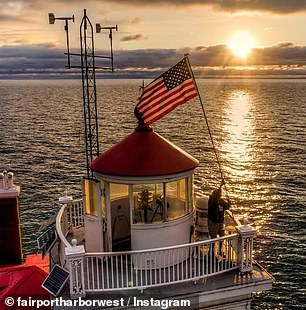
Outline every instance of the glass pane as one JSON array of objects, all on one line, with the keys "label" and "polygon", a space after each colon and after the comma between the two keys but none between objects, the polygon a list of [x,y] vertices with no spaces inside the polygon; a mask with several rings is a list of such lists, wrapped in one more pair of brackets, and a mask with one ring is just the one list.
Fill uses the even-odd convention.
[{"label": "glass pane", "polygon": [[188,178],[187,198],[187,207],[188,213],[191,212],[194,204],[193,201],[194,197],[193,188],[193,175],[189,177]]},{"label": "glass pane", "polygon": [[123,184],[110,183],[109,186],[110,201],[111,211],[111,224],[112,228],[111,230],[113,246],[113,250],[116,249],[124,249],[125,247],[130,248],[130,208],[129,189],[129,185]]},{"label": "glass pane", "polygon": [[176,181],[167,183],[166,186],[167,211],[167,215],[168,219],[175,219],[180,217],[186,214],[186,184],[185,179],[184,179]]},{"label": "glass pane", "polygon": [[178,186],[179,198],[183,200],[186,200],[186,184],[185,179],[181,179],[183,180],[178,181]]},{"label": "glass pane", "polygon": [[[101,195],[101,206],[102,218],[106,219],[104,218],[106,218],[105,203],[105,194],[103,195]],[[100,183],[100,188],[102,193],[105,193],[105,183],[106,182],[102,181]]]},{"label": "glass pane", "polygon": [[112,217],[112,221],[114,221],[117,216],[121,216],[122,218],[123,214],[125,218],[130,224],[130,204],[128,190],[128,185],[124,184],[120,184],[110,183],[110,198]]},{"label": "glass pane", "polygon": [[123,198],[128,196],[128,185],[124,184],[120,184],[110,183],[110,200],[112,201],[116,199]]},{"label": "glass pane", "polygon": [[86,214],[95,215],[93,216],[98,216],[98,191],[97,182],[93,180],[84,179],[83,182],[84,196],[85,206],[85,210]]},{"label": "glass pane", "polygon": [[164,219],[164,207],[163,186],[161,182],[156,184],[147,184],[133,185],[133,198],[134,202],[133,223],[151,223],[162,222]]}]

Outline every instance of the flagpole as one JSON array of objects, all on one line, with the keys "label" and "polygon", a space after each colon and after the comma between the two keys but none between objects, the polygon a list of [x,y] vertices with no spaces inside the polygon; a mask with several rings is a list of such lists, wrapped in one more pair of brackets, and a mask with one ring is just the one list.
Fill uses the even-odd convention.
[{"label": "flagpole", "polygon": [[202,110],[205,120],[208,130],[211,141],[213,148],[214,153],[216,158],[219,170],[221,176],[222,182],[224,185],[227,195],[228,202],[229,200],[228,192],[226,187],[224,175],[222,169],[221,163],[217,152],[213,138],[208,121],[207,116],[205,109],[199,90],[193,71],[191,67],[190,60],[189,62],[188,54],[185,54],[184,56],[187,61],[187,64],[192,76],[193,81],[198,95]]}]

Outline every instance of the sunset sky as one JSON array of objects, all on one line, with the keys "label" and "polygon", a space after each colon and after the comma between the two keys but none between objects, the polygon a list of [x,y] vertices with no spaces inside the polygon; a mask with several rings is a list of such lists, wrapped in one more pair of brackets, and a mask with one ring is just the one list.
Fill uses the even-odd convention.
[{"label": "sunset sky", "polygon": [[[118,24],[120,30],[114,34],[115,63],[118,76],[137,77],[153,75],[176,63],[188,51],[195,73],[201,77],[226,74],[286,74],[306,74],[306,0],[154,0],[103,0],[82,1],[78,0],[50,0],[46,1],[36,0],[20,0],[8,1],[0,0],[0,74],[1,78],[36,76],[56,76],[65,71],[65,42],[64,22],[58,21],[53,25],[48,25],[48,12],[54,12],[56,17],[76,16],[76,22],[69,24],[70,28],[71,46],[78,52],[78,30],[81,17],[85,7],[93,24],[98,23],[107,26]],[[96,50],[101,52],[108,47],[108,34],[96,34],[95,40]]]}]

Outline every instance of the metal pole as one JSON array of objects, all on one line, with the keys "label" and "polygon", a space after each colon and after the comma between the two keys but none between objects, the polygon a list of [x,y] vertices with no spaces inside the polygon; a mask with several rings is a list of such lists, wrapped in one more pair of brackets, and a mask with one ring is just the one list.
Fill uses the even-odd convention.
[{"label": "metal pole", "polygon": [[[88,134],[87,127],[88,129],[87,122],[87,115],[86,110],[87,106],[86,105],[85,80],[86,79],[84,71],[84,65],[85,67],[84,60],[83,40],[82,31],[82,27],[83,25],[86,21],[85,16],[86,18],[86,10],[84,10],[84,16],[80,25],[80,36],[81,54],[81,58],[82,78],[82,84],[83,100],[83,104],[84,124],[84,131],[85,145],[86,161],[87,171],[87,175],[88,179],[90,177],[89,162],[88,145],[88,141],[87,136],[88,138]],[[85,47],[85,54],[86,52],[86,45]]]},{"label": "metal pole", "polygon": [[71,67],[70,62],[70,54],[69,39],[68,23],[68,19],[66,19],[65,22],[66,39],[67,49],[67,59],[68,63],[67,67],[69,68]]},{"label": "metal pole", "polygon": [[221,163],[217,152],[213,138],[208,121],[207,116],[205,109],[199,90],[197,83],[195,79],[193,71],[191,67],[190,60],[189,62],[188,54],[185,54],[184,56],[187,62],[188,67],[191,73],[199,99],[201,106],[202,110],[205,120],[208,130],[214,153],[216,158],[223,185],[224,185],[227,195],[228,202],[229,200],[230,202],[229,198],[228,193],[225,182],[224,175],[222,169]]},{"label": "metal pole", "polygon": [[112,29],[110,29],[109,40],[110,38],[111,52],[111,66],[113,72],[114,70],[113,55],[113,51],[112,36]]}]

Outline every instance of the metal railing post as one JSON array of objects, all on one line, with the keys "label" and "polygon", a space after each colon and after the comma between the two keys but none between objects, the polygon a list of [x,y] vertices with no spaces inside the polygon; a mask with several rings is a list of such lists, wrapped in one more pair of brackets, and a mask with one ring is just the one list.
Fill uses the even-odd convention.
[{"label": "metal railing post", "polygon": [[72,247],[65,247],[65,253],[70,274],[70,297],[73,298],[83,297],[86,295],[85,290],[85,280],[84,267],[85,249],[83,245],[76,246],[77,242],[76,239],[72,239]]},{"label": "metal railing post", "polygon": [[253,250],[253,240],[255,236],[256,230],[256,229],[249,225],[248,226],[248,221],[245,217],[243,220],[243,225],[237,226],[236,225],[236,230],[239,235],[238,242],[238,262],[240,271],[244,273],[245,272],[251,272],[253,268],[252,264],[253,256],[252,254]]}]

